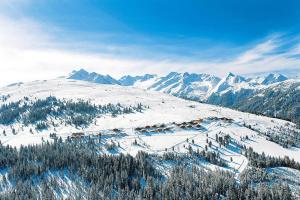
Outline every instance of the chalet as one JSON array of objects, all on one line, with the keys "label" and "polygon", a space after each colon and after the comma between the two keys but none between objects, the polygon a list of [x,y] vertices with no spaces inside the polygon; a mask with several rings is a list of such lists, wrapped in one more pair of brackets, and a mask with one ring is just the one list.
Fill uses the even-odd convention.
[{"label": "chalet", "polygon": [[57,137],[56,133],[50,133],[50,135],[49,135],[51,139],[56,139]]},{"label": "chalet", "polygon": [[197,128],[201,128],[202,126],[199,124],[196,125]]},{"label": "chalet", "polygon": [[141,127],[137,127],[136,126],[135,131],[141,131],[143,129]]},{"label": "chalet", "polygon": [[165,124],[161,124],[160,127],[161,128],[165,128],[167,126]]},{"label": "chalet", "polygon": [[188,128],[192,128],[192,125],[188,124],[190,125],[185,126]]},{"label": "chalet", "polygon": [[194,125],[196,125],[202,122],[204,120],[200,119],[196,119],[198,120],[192,120],[190,123]]},{"label": "chalet", "polygon": [[169,131],[173,128],[171,127],[167,127],[162,130],[164,131]]},{"label": "chalet", "polygon": [[184,129],[185,127],[186,129],[186,125],[181,124],[180,126],[179,124],[179,127]]},{"label": "chalet", "polygon": [[159,128],[155,131],[158,132],[162,132],[164,130],[160,128]]},{"label": "chalet", "polygon": [[229,118],[224,117],[220,117],[222,118],[218,118],[223,121],[232,122],[233,120]]},{"label": "chalet", "polygon": [[82,132],[74,132],[76,133],[72,133],[71,138],[80,138],[84,137],[85,134]]}]

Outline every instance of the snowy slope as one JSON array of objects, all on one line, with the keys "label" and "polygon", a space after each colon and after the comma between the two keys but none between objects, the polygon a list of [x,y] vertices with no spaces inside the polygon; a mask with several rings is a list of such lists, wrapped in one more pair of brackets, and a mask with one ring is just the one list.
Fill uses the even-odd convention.
[{"label": "snowy slope", "polygon": [[214,94],[222,94],[227,92],[232,91],[238,90],[242,88],[250,87],[249,81],[247,80],[243,77],[238,75],[234,75],[234,74],[230,72],[227,76],[222,79],[212,90],[210,90],[207,96],[208,97]]},{"label": "snowy slope", "polygon": [[[291,148],[284,148],[277,144],[268,140],[262,133],[279,126],[286,127],[290,129],[296,129],[294,124],[283,120],[269,118],[241,112],[229,109],[185,100],[163,93],[141,89],[133,87],[126,87],[115,85],[99,84],[66,79],[54,79],[56,80],[38,81],[5,87],[0,89],[0,94],[8,97],[6,101],[1,101],[1,105],[21,100],[26,96],[32,99],[42,99],[51,95],[61,99],[82,99],[89,100],[93,103],[100,105],[110,103],[114,104],[119,103],[123,105],[133,105],[141,103],[150,107],[141,113],[136,113],[120,115],[113,117],[110,115],[104,115],[95,119],[95,121],[87,127],[78,127],[62,124],[55,127],[50,126],[47,130],[30,132],[31,126],[26,126],[17,122],[8,126],[0,125],[0,130],[6,130],[6,134],[0,134],[0,139],[3,144],[8,144],[19,147],[20,145],[40,143],[46,140],[52,141],[48,133],[55,133],[63,138],[70,136],[75,132],[82,131],[87,135],[95,135],[100,132],[107,135],[106,143],[116,142],[121,145],[114,153],[128,153],[135,155],[140,149],[148,152],[161,154],[166,151],[175,151],[179,153],[188,153],[187,146],[191,145],[194,150],[198,149],[203,150],[207,144],[206,139],[212,142],[212,146],[208,151],[218,151],[234,172],[241,172],[247,165],[247,160],[244,156],[240,154],[240,150],[234,147],[223,147],[217,149],[218,145],[214,138],[216,134],[224,135],[228,134],[233,139],[239,142],[243,145],[250,146],[259,152],[264,152],[268,155],[284,157],[286,155],[300,162],[300,149],[295,147]],[[200,126],[187,126],[183,128],[177,123],[189,122],[197,119],[201,119]],[[144,127],[156,125],[152,128],[147,128],[143,131],[136,131],[136,127]],[[120,129],[124,134],[121,136],[112,131],[116,128]],[[285,129],[277,128],[277,134],[286,134]],[[160,130],[156,127],[163,124],[170,129]],[[12,127],[16,130],[17,134],[12,134]],[[249,140],[240,140],[248,136]],[[137,140],[139,145],[132,144]],[[209,169],[215,165],[208,165]],[[250,130],[247,125],[252,125]],[[229,161],[232,157],[233,162]],[[108,151],[106,153],[112,153]]]},{"label": "snowy slope", "polygon": [[133,76],[127,75],[122,77],[118,80],[120,84],[120,85],[125,86],[139,86],[141,88],[146,88],[146,87],[151,85],[157,79],[157,75],[150,74],[146,74],[142,76]]}]

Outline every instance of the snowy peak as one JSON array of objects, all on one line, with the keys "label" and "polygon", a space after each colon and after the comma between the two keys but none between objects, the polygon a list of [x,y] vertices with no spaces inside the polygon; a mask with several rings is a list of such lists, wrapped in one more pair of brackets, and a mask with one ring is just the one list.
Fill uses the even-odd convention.
[{"label": "snowy peak", "polygon": [[149,89],[166,92],[165,90],[175,84],[179,82],[180,82],[181,78],[180,74],[176,72],[172,72],[167,75],[168,76],[162,77],[160,77],[154,84],[149,87]]},{"label": "snowy peak", "polygon": [[160,91],[171,94],[177,96],[190,98],[195,99],[203,99],[206,95],[208,91],[215,87],[220,80],[219,78],[211,75],[206,74],[202,74],[188,73],[189,72],[182,73],[172,72],[170,73],[164,77],[159,78],[149,89],[153,90]]},{"label": "snowy peak", "polygon": [[69,75],[68,79],[80,80],[85,81],[96,83],[104,84],[108,84],[119,85],[119,82],[115,79],[113,78],[109,75],[104,75],[98,74],[94,72],[90,73],[83,69],[81,69],[77,71],[76,70],[74,71]]},{"label": "snowy peak", "polygon": [[239,83],[246,82],[246,79],[243,77],[238,75],[232,74],[234,73],[229,72],[225,79],[226,82],[230,84],[230,85]]},{"label": "snowy peak", "polygon": [[210,81],[216,83],[220,81],[220,78],[207,74],[197,74],[193,73],[189,74],[190,73],[186,72],[183,75],[183,79],[184,83],[188,84],[189,83],[197,82]]},{"label": "snowy peak", "polygon": [[144,82],[157,77],[157,75],[151,74],[146,74],[142,76],[132,76],[128,75],[121,77],[118,81],[121,85],[126,86],[132,86],[139,81],[140,82]]},{"label": "snowy peak", "polygon": [[213,90],[210,91],[209,95],[213,94],[214,93],[221,93],[227,91],[236,87],[240,85],[246,83],[247,85],[247,81],[246,78],[242,77],[243,76],[236,75],[230,72],[229,72],[227,76],[222,79],[216,86]]},{"label": "snowy peak", "polygon": [[111,84],[125,86],[131,86],[139,88],[162,92],[174,95],[175,96],[192,99],[203,101],[207,101],[211,96],[221,98],[221,96],[227,93],[232,95],[232,99],[234,99],[234,95],[239,93],[240,91],[247,92],[244,96],[251,94],[258,89],[267,87],[271,84],[281,82],[287,80],[287,77],[280,74],[270,74],[266,77],[248,78],[230,72],[222,79],[212,75],[202,73],[200,74],[184,72],[185,73],[171,72],[165,76],[159,76],[152,74],[148,74],[137,76],[126,75],[117,80],[108,75],[101,75],[94,72],[90,73],[83,69],[77,71],[73,71],[68,78],[70,79],[81,80],[103,84]]},{"label": "snowy peak", "polygon": [[73,70],[70,74],[68,78],[71,79],[82,80],[89,76],[89,72],[85,71],[87,70],[81,69],[77,71],[75,70]]},{"label": "snowy peak", "polygon": [[262,82],[263,85],[267,85],[275,83],[284,81],[288,79],[288,78],[284,76],[281,74],[272,73],[270,74],[264,78],[264,80]]}]

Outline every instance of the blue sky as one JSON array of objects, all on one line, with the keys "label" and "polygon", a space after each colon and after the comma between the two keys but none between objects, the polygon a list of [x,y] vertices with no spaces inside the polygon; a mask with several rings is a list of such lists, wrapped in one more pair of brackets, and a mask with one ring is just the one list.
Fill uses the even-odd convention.
[{"label": "blue sky", "polygon": [[[256,74],[272,71],[295,74],[299,72],[300,56],[299,34],[300,30],[300,2],[296,0],[254,0],[250,1],[228,0],[175,0],[171,1],[163,0],[88,0],[84,1],[68,0],[1,0],[0,5],[0,40],[1,44],[0,57],[4,58],[0,64],[0,69],[8,74],[13,74],[22,81],[24,73],[29,71],[34,72],[28,78],[51,77],[66,73],[70,70],[83,67],[101,73],[115,75],[153,73],[163,74],[172,71],[187,71],[201,73],[211,73],[222,76],[231,71],[240,74]],[[21,75],[14,74],[15,70],[22,71]],[[17,62],[14,56],[20,58]]]}]

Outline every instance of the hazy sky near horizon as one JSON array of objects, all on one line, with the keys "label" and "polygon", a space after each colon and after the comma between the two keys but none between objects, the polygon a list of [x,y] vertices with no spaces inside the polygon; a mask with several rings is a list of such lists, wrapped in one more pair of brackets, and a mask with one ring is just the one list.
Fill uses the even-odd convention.
[{"label": "hazy sky near horizon", "polygon": [[165,74],[171,71],[205,73],[223,76],[229,72],[245,75],[269,72],[278,72],[295,75],[300,73],[300,2],[296,0],[248,0],[244,1],[232,0],[223,1],[219,0],[126,0],[88,0],[84,1],[66,0],[0,0],[0,85],[14,82],[53,78],[67,74],[75,69],[83,68],[103,74],[108,74],[117,77],[127,74],[137,75],[147,73]]}]

